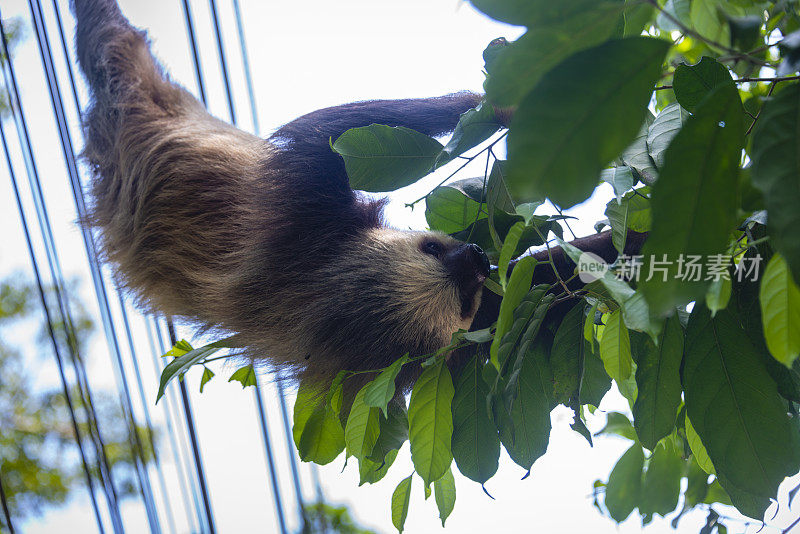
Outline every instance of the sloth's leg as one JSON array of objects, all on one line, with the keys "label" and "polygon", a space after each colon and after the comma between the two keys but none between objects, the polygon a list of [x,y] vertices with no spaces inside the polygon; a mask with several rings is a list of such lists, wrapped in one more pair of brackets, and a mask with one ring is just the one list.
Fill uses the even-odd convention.
[{"label": "sloth's leg", "polygon": [[428,135],[436,136],[451,132],[455,127],[461,114],[478,105],[483,96],[469,92],[461,92],[433,98],[363,101],[321,109],[302,116],[278,129],[269,139],[287,146],[291,158],[300,158],[318,173],[327,179],[346,184],[347,180],[343,162],[340,156],[331,150],[329,143],[348,129],[376,124],[407,127]]}]

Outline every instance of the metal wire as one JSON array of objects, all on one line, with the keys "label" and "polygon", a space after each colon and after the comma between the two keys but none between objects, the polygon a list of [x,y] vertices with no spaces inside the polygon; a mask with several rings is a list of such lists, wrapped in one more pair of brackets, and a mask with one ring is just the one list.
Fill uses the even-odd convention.
[{"label": "metal wire", "polygon": [[[9,174],[26,243],[39,295],[55,357],[61,383],[82,465],[92,506],[100,533],[104,534],[105,532],[94,490],[91,472],[83,445],[83,440],[70,394],[69,387],[64,370],[63,357],[55,333],[53,322],[47,302],[45,292],[28,225],[6,138],[2,122],[0,119],[0,136],[8,168]],[[5,34],[0,21],[0,33]],[[4,43],[4,51],[8,59],[6,44]],[[5,497],[2,503],[6,509]],[[10,525],[10,515],[7,511],[8,519]],[[109,497],[109,507],[111,502]]]},{"label": "metal wire", "polygon": [[[74,335],[74,330],[66,294],[61,290],[65,287],[48,214],[45,206],[30,137],[22,106],[4,27],[0,16],[0,40],[6,60],[3,70],[3,77],[15,125],[22,149],[22,153],[27,173],[51,277],[54,281],[53,288],[62,322],[68,329],[68,335]],[[105,452],[105,448],[95,416],[95,412],[89,389],[84,392],[81,380],[82,361],[73,343],[67,343],[67,350],[71,355],[78,382],[78,392],[82,405],[87,413],[89,434],[95,449],[101,481],[108,504],[114,532],[122,532],[122,525],[112,475]],[[10,169],[11,167],[10,153],[6,152]],[[46,299],[42,299],[43,306],[47,306]],[[54,343],[58,346],[57,338],[53,337]],[[67,402],[72,403],[69,396]]]}]

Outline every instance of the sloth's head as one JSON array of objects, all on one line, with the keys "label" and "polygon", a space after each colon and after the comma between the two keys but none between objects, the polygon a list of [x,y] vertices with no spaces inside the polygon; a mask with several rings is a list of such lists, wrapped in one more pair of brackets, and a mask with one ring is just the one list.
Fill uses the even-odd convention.
[{"label": "sloth's head", "polygon": [[313,282],[321,299],[316,302],[324,312],[313,318],[305,317],[313,323],[317,346],[323,346],[337,355],[346,355],[345,369],[356,370],[382,367],[405,353],[420,355],[445,347],[456,330],[469,328],[479,305],[483,283],[489,272],[489,262],[484,252],[476,245],[461,243],[441,233],[405,231],[382,228],[374,228],[342,245],[338,257],[326,264],[318,280]]}]

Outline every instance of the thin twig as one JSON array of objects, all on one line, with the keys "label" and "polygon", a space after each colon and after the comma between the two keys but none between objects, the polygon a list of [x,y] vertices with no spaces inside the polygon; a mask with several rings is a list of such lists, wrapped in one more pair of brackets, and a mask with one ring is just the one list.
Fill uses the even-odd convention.
[{"label": "thin twig", "polygon": [[[746,130],[745,136],[749,135],[753,129],[760,115],[763,108],[763,104],[761,109],[760,108],[747,131]],[[767,97],[771,96],[778,82],[784,80],[776,80],[772,82],[772,83],[768,92]],[[794,77],[797,78],[799,77]]]},{"label": "thin twig", "polygon": [[[800,75],[792,75],[794,76],[776,77],[752,78],[746,77],[735,79],[733,83],[767,82],[776,83],[786,81],[800,80]],[[672,89],[673,85],[669,84],[667,85],[656,86],[654,89],[656,91],[668,89]]]}]

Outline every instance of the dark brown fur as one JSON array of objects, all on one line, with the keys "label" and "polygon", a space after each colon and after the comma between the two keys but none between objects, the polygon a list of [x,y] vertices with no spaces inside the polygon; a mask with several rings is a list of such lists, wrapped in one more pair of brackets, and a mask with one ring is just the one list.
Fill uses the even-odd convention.
[{"label": "dark brown fur", "polygon": [[[459,243],[439,234],[384,229],[381,218],[383,201],[365,199],[350,189],[341,159],[327,145],[346,129],[375,123],[406,126],[434,136],[453,130],[460,114],[478,104],[481,96],[466,92],[430,99],[361,102],[317,111],[286,125],[265,141],[211,117],[194,97],[171,81],[152,58],[144,33],[131,27],[113,0],[75,0],[78,59],[91,88],[92,105],[85,117],[85,158],[93,170],[92,193],[94,205],[87,223],[100,230],[105,257],[115,265],[119,280],[146,306],[167,314],[186,317],[203,327],[238,333],[250,356],[260,358],[273,367],[317,380],[329,380],[337,371],[381,368],[405,353],[424,354],[445,345],[455,329],[470,325],[480,298],[480,276],[474,265],[463,262],[464,250]],[[421,244],[432,239],[441,244],[444,254],[460,260],[452,265],[421,251]]]}]

